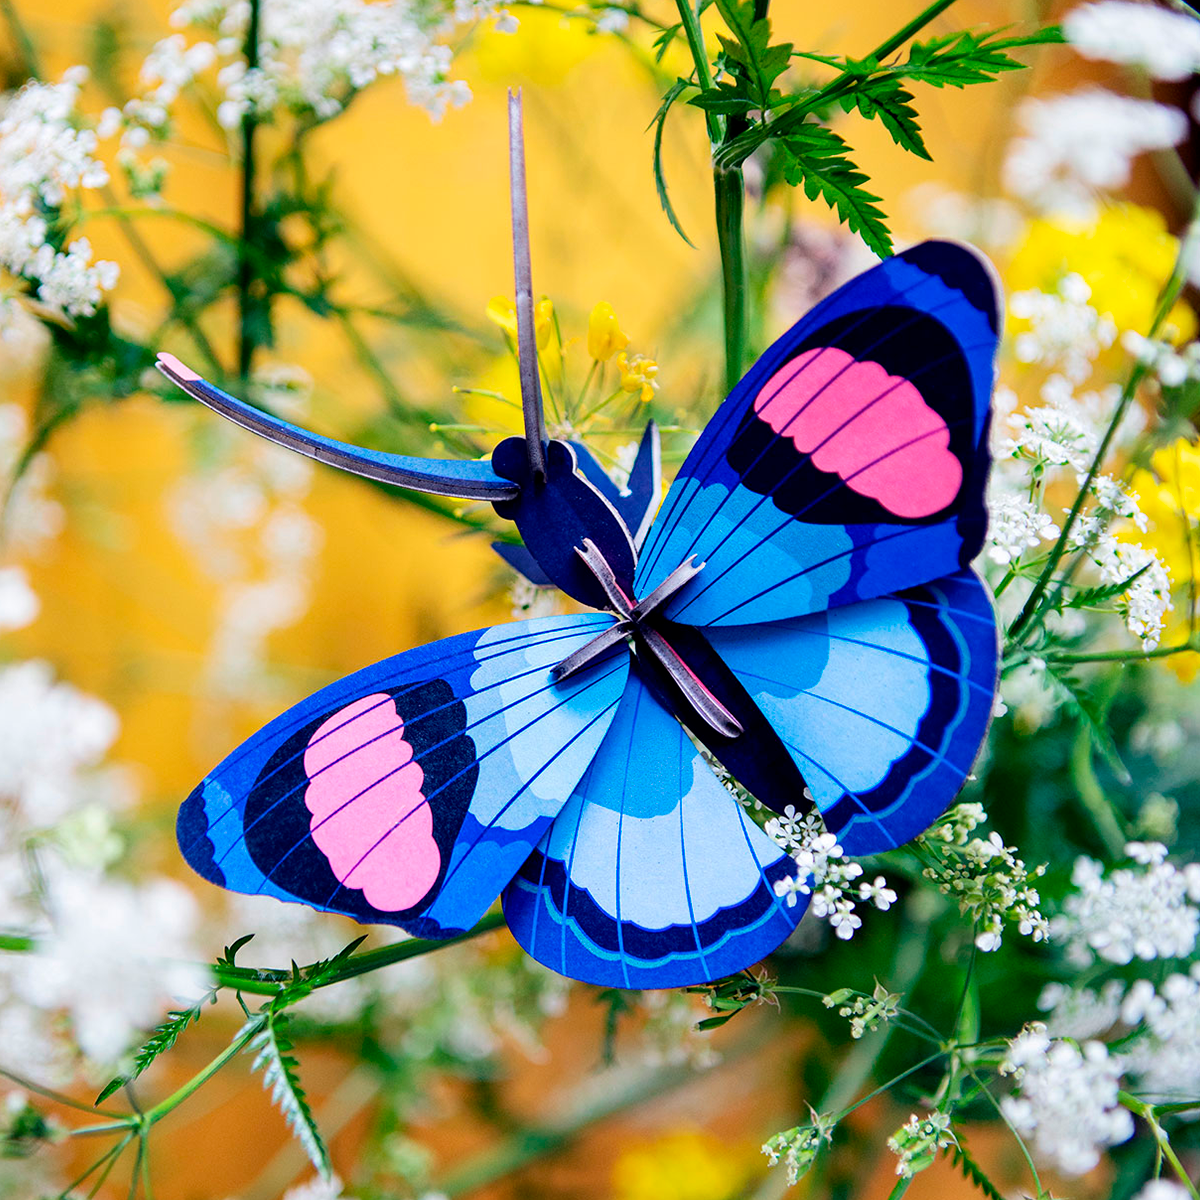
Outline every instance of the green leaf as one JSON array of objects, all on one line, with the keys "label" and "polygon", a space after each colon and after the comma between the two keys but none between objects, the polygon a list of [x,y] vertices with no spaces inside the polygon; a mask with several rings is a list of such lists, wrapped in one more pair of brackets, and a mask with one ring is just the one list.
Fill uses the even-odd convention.
[{"label": "green leaf", "polygon": [[845,111],[850,112],[856,109],[866,119],[878,119],[888,131],[895,143],[904,149],[926,160],[931,160],[921,132],[912,95],[897,79],[885,76],[875,76],[862,79],[852,92],[841,98],[840,103]]},{"label": "green leaf", "polygon": [[1104,604],[1123,595],[1133,584],[1138,579],[1150,569],[1153,563],[1149,563],[1125,579],[1104,585],[1076,589],[1064,603],[1064,607],[1071,609],[1093,608]]},{"label": "green leaf", "polygon": [[263,1027],[248,1044],[247,1050],[255,1053],[252,1070],[263,1070],[263,1086],[270,1091],[273,1102],[279,1107],[294,1135],[323,1179],[327,1181],[332,1177],[332,1167],[298,1074],[299,1064],[293,1053],[294,1047],[288,1035],[289,1017],[284,1013],[269,1008],[265,1014],[253,1018],[251,1024],[262,1021]]},{"label": "green leaf", "polygon": [[688,80],[678,78],[664,96],[662,103],[651,123],[655,130],[653,148],[653,168],[656,188],[660,204],[674,229],[685,242],[694,249],[694,245],[683,229],[670,200],[662,164],[662,140],[666,118],[672,106],[687,89],[693,86]]},{"label": "green leaf", "polygon": [[959,1137],[956,1143],[951,1143],[948,1152],[954,1164],[968,1181],[989,1200],[1006,1200],[1005,1196],[998,1189],[983,1170],[975,1161]]},{"label": "green leaf", "polygon": [[732,40],[719,33],[718,38],[723,48],[726,70],[747,84],[754,107],[765,109],[770,108],[774,81],[789,67],[793,49],[792,43],[771,44],[770,22],[766,17],[755,19],[754,0],[716,0],[718,10],[734,36]]},{"label": "green leaf", "polygon": [[892,243],[885,216],[878,206],[879,197],[866,190],[867,177],[850,159],[846,142],[829,128],[809,122],[804,124],[779,140],[784,157],[784,175],[793,186],[802,186],[810,201],[819,197],[825,200],[852,232],[858,233],[872,250],[882,258],[892,254]]},{"label": "green leaf", "polygon": [[95,1099],[94,1104],[99,1105],[121,1088],[139,1077],[159,1056],[172,1048],[180,1034],[191,1024],[199,1020],[205,1002],[215,1002],[216,996],[212,991],[189,1009],[169,1012],[167,1021],[155,1028],[150,1037],[135,1054],[133,1067],[128,1073],[115,1077],[106,1085]]},{"label": "green leaf", "polygon": [[999,36],[1000,31],[983,34],[964,32],[946,35],[913,44],[907,61],[892,68],[894,72],[910,80],[925,82],[935,87],[951,86],[960,88],[976,83],[994,80],[1001,73],[1023,69],[1026,65],[1008,54],[1009,50],[1036,45],[1058,43],[1063,40],[1061,30],[1052,26],[1030,35],[1005,38]]},{"label": "green leaf", "polygon": [[705,90],[690,98],[687,103],[711,113],[722,115],[740,114],[756,110],[759,106],[752,100],[740,92],[738,88],[727,84],[721,84],[713,88]]}]

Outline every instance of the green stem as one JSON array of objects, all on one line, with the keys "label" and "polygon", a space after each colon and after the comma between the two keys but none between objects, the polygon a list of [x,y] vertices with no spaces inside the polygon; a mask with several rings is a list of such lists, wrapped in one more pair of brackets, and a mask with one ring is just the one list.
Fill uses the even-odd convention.
[{"label": "green stem", "polygon": [[41,77],[39,58],[35,44],[11,0],[0,0],[0,10],[3,14],[13,40],[23,61],[24,71],[28,78],[36,80]]},{"label": "green stem", "polygon": [[1129,1093],[1122,1091],[1118,1093],[1118,1101],[1146,1122],[1154,1137],[1161,1155],[1170,1163],[1178,1178],[1193,1200],[1200,1200],[1200,1192],[1189,1176],[1171,1144],[1169,1136],[1158,1120],[1158,1114],[1154,1106],[1146,1103]]},{"label": "green stem", "polygon": [[143,1127],[148,1129],[185,1101],[233,1058],[244,1049],[261,1030],[265,1018],[260,1018],[243,1029],[230,1045],[176,1091],[144,1114],[141,1120]]},{"label": "green stem", "polygon": [[1057,652],[1047,653],[1042,656],[1047,662],[1066,663],[1098,663],[1105,662],[1128,663],[1169,657],[1179,653],[1200,651],[1200,641],[1194,640],[1146,651],[1118,651],[1089,653]]},{"label": "green stem", "polygon": [[[1053,548],[1024,606],[1007,631],[1008,641],[1020,644],[1022,635],[1033,631],[1052,607],[1082,554],[1083,549],[1059,582],[1049,605],[1039,607],[1067,547],[1071,533],[1088,499],[1091,488],[1104,462],[1117,431],[1134,399],[1138,386],[1148,373],[1148,367],[1139,360],[1131,368],[1116,408]],[[1187,267],[1200,235],[1200,201],[1198,201],[1185,236],[1181,241],[1171,275],[1162,288],[1147,337],[1155,338],[1178,298],[1187,279]]]},{"label": "green stem", "polygon": [[[487,915],[469,931],[455,938],[440,940],[414,938],[354,955],[344,961],[336,971],[314,986],[325,987],[416,957],[467,941],[505,925],[500,912]],[[266,970],[217,964],[211,968],[217,985],[243,992],[264,995],[274,995],[294,977],[290,970]],[[312,966],[302,969],[302,973],[311,970]]]},{"label": "green stem", "polygon": [[899,1178],[889,1195],[888,1200],[899,1200],[907,1191],[913,1180],[914,1176],[909,1175]]},{"label": "green stem", "polygon": [[[696,71],[698,86],[703,90],[709,90],[713,84],[711,70],[697,14],[689,0],[676,0],[677,8]],[[715,148],[721,139],[723,126],[719,117],[711,113],[706,115],[706,121],[710,142]]]},{"label": "green stem", "polygon": [[748,285],[743,223],[745,188],[741,167],[729,169],[714,167],[715,212],[722,273],[725,346],[725,393],[731,392],[741,378],[747,339],[747,299]]},{"label": "green stem", "polygon": [[[254,147],[258,120],[252,108],[242,118],[242,151],[239,255],[237,285],[240,324],[238,358],[238,373],[243,378],[249,378],[256,346],[251,292],[253,276],[250,242],[255,226],[254,199],[256,165]],[[245,57],[248,71],[257,69],[259,61],[260,0],[250,0],[250,14],[245,43]]]}]

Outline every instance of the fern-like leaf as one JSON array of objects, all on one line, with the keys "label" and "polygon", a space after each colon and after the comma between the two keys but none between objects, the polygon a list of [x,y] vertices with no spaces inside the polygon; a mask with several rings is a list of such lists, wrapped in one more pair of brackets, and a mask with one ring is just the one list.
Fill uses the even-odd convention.
[{"label": "fern-like leaf", "polygon": [[95,1099],[94,1105],[101,1104],[118,1090],[139,1077],[159,1056],[172,1048],[180,1034],[192,1023],[198,1021],[204,1004],[215,999],[215,994],[210,993],[188,1009],[168,1012],[168,1020],[156,1027],[151,1035],[135,1054],[133,1067],[130,1071],[111,1080]]},{"label": "fern-like leaf", "polygon": [[975,1161],[963,1143],[959,1141],[950,1147],[949,1152],[954,1164],[968,1181],[989,1200],[1007,1200],[996,1187],[980,1166]]},{"label": "fern-like leaf", "polygon": [[263,1087],[270,1091],[272,1100],[283,1114],[294,1135],[323,1179],[332,1178],[332,1166],[298,1075],[299,1064],[293,1052],[294,1047],[288,1035],[290,1019],[285,1013],[269,1009],[264,1015],[252,1019],[252,1023],[262,1021],[262,1028],[249,1042],[247,1049],[255,1054],[251,1070],[263,1070]]},{"label": "fern-like leaf", "polygon": [[824,126],[809,122],[801,125],[780,142],[785,156],[784,175],[792,185],[801,185],[810,200],[822,197],[852,232],[858,233],[872,250],[882,258],[892,254],[892,242],[883,211],[878,207],[879,197],[866,190],[867,177],[849,157],[847,144],[839,135]]}]

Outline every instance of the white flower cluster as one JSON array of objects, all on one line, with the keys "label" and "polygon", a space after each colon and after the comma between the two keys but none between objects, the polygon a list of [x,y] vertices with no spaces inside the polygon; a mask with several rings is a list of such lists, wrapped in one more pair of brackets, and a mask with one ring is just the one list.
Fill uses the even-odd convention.
[{"label": "white flower cluster", "polygon": [[1073,93],[1024,100],[1016,113],[1023,133],[1012,141],[1003,167],[1006,190],[1039,209],[1083,215],[1093,210],[1097,193],[1119,189],[1129,182],[1131,159],[1147,151],[1172,147],[1182,141],[1187,131],[1187,118],[1177,109],[1156,102],[1133,99],[1094,87]]},{"label": "white flower cluster", "polygon": [[[80,89],[87,76],[86,68],[73,67],[55,84],[31,82],[6,100],[0,118],[0,266],[36,286],[38,301],[54,314],[70,316],[92,315],[103,295],[117,283],[120,268],[111,261],[92,262],[92,249],[86,237],[73,240],[63,252],[50,243],[50,226],[44,211],[59,209],[74,190],[99,188],[109,180],[106,168],[94,156],[98,141],[95,130],[80,127],[75,111]],[[11,314],[11,307],[5,306],[0,315]]]},{"label": "white flower cluster", "polygon": [[1006,480],[998,473],[993,477],[988,498],[989,525],[988,532],[988,556],[994,562],[1005,565],[1018,561],[1026,550],[1034,548],[1057,535],[1060,529],[1038,503],[1026,494],[1008,491],[1005,487]]},{"label": "white flower cluster", "polygon": [[1121,1009],[1121,1019],[1124,1024],[1138,1030],[1137,1036],[1127,1040],[1121,1049],[1126,1071],[1137,1078],[1139,1092],[1160,1103],[1194,1099],[1200,1089],[1200,964],[1193,964],[1187,973],[1172,973],[1156,988],[1147,979],[1138,980],[1130,988]]},{"label": "white flower cluster", "polygon": [[[1059,533],[1059,527],[1044,507],[1047,486],[1069,472],[1082,487],[1098,450],[1102,434],[1114,417],[1121,394],[1119,386],[1082,390],[1101,351],[1113,345],[1119,333],[1111,317],[1090,306],[1091,289],[1079,275],[1066,274],[1053,292],[1028,291],[1015,293],[1009,301],[1012,314],[1030,325],[1015,338],[1014,351],[1018,360],[1051,370],[1039,389],[1043,404],[1008,412],[993,441],[997,464],[989,489],[989,560],[1010,567],[1018,566],[1023,555]],[[1148,525],[1133,493],[1122,481],[1100,472],[1089,486],[1095,505],[1073,524],[1069,549],[1085,549],[1102,586],[1132,581],[1111,602],[1147,651],[1157,646],[1171,604],[1169,572],[1153,550],[1109,530],[1115,518],[1144,531]],[[1141,432],[1146,417],[1139,405],[1129,405],[1108,447],[1114,454],[1128,448]],[[1125,334],[1124,343],[1165,360],[1169,352],[1142,338],[1134,347]]]},{"label": "white flower cluster", "polygon": [[1200,342],[1190,342],[1180,350],[1169,341],[1148,338],[1134,330],[1128,330],[1121,335],[1121,345],[1135,358],[1147,366],[1164,387],[1179,387],[1191,380],[1200,379]]},{"label": "white flower cluster", "polygon": [[1063,910],[1050,922],[1052,939],[1064,943],[1068,960],[1082,968],[1100,959],[1125,965],[1136,958],[1144,961],[1189,956],[1195,948],[1200,926],[1200,863],[1189,863],[1180,868],[1166,861],[1167,849],[1159,843],[1133,843],[1126,845],[1126,854],[1135,861],[1133,866],[1116,868],[1106,875],[1101,864],[1085,856],[1077,858],[1071,878],[1075,889],[1064,901]]},{"label": "white flower cluster", "polygon": [[1045,1026],[1034,1022],[1013,1039],[1000,1071],[1013,1075],[1018,1085],[1018,1094],[1001,1099],[1004,1115],[1020,1135],[1031,1140],[1034,1152],[1067,1174],[1080,1175],[1096,1165],[1104,1148],[1124,1142],[1134,1133],[1133,1118],[1118,1102],[1121,1072],[1120,1063],[1110,1057],[1104,1044],[1089,1040],[1080,1047],[1068,1041],[1049,1038]]},{"label": "white flower cluster", "polygon": [[[215,694],[241,697],[261,688],[268,637],[298,620],[308,608],[311,586],[310,575],[323,541],[322,529],[302,507],[314,474],[310,463],[290,451],[249,438],[229,426],[213,431],[220,447],[203,468],[181,478],[168,498],[168,510],[176,533],[219,586],[216,626],[209,649],[208,677]],[[285,391],[289,407],[296,407],[304,389],[294,386]],[[278,407],[277,396],[272,392],[271,407]]]},{"label": "white flower cluster", "polygon": [[171,24],[199,36],[191,42],[180,32],[155,44],[140,71],[146,92],[104,115],[106,131],[124,127],[123,144],[136,149],[169,135],[172,105],[195,77],[215,65],[222,97],[217,113],[221,125],[234,129],[248,113],[266,119],[281,110],[312,114],[320,120],[339,114],[354,94],[378,79],[395,75],[403,79],[409,99],[436,118],[470,100],[467,83],[449,78],[454,52],[445,40],[463,27],[491,17],[504,33],[516,29],[516,21],[494,0],[324,0],[274,0],[261,6],[256,66],[248,66],[244,54],[250,14],[249,0],[189,0],[172,12]]},{"label": "white flower cluster", "polygon": [[1062,21],[1062,28],[1067,40],[1082,55],[1088,58],[1141,66],[1156,80],[1184,81],[1200,71],[1200,22],[1191,16],[1137,0],[1101,0],[1070,10]]},{"label": "white flower cluster", "polygon": [[912,1114],[907,1122],[888,1140],[887,1145],[897,1156],[896,1175],[908,1178],[932,1165],[939,1150],[954,1144],[956,1140],[950,1129],[950,1116],[937,1110],[924,1117]]},{"label": "white flower cluster", "polygon": [[1014,352],[1019,361],[1060,369],[1070,383],[1078,384],[1087,378],[1100,351],[1112,345],[1117,336],[1117,328],[1110,315],[1100,313],[1090,305],[1091,287],[1077,273],[1067,273],[1059,280],[1054,293],[1034,290],[1016,292],[1009,298],[1009,307],[1013,317],[1030,322],[1030,329],[1018,334],[1014,342]]},{"label": "white flower cluster", "polygon": [[[1141,639],[1144,651],[1158,647],[1167,614],[1173,607],[1170,596],[1171,588],[1169,571],[1152,550],[1139,544],[1119,539],[1107,531],[1098,534],[1091,542],[1089,552],[1098,569],[1101,584],[1117,584],[1132,581],[1118,601],[1130,633]],[[1078,540],[1084,523],[1073,532]]]},{"label": "white flower cluster", "polygon": [[796,874],[776,881],[774,891],[792,907],[798,895],[812,896],[811,910],[818,919],[827,919],[839,938],[848,940],[863,923],[855,910],[859,902],[869,903],[885,912],[898,897],[882,876],[856,884],[864,872],[860,865],[847,859],[835,836],[827,831],[815,808],[801,815],[790,805],[783,815],[773,817],[764,824],[765,832],[794,859],[799,869]]},{"label": "white flower cluster", "polygon": [[3,972],[14,997],[46,1013],[65,1012],[70,1018],[74,1036],[82,1052],[98,1064],[114,1064],[127,1049],[134,1033],[151,1027],[160,1019],[166,1001],[193,1003],[210,987],[208,969],[180,960],[198,957],[193,940],[199,916],[193,896],[179,883],[162,877],[134,885],[52,860],[42,866],[47,885],[49,927],[40,934],[37,953],[6,959]]},{"label": "white flower cluster", "polygon": [[0,669],[0,799],[16,804],[33,827],[47,826],[59,820],[87,794],[87,770],[96,766],[111,747],[118,731],[118,718],[107,704],[82,692],[69,683],[55,680],[49,664],[26,660]]},{"label": "white flower cluster", "polygon": [[941,892],[957,902],[961,912],[972,917],[977,926],[976,946],[987,953],[1000,948],[1005,923],[1016,924],[1021,934],[1040,942],[1048,936],[1049,925],[1038,909],[1040,896],[1032,881],[1044,874],[1044,865],[1029,871],[1012,847],[1006,846],[998,833],[993,832],[985,839],[970,836],[985,819],[981,804],[967,802],[956,806],[919,839],[937,862],[923,869],[923,875],[934,883]]}]

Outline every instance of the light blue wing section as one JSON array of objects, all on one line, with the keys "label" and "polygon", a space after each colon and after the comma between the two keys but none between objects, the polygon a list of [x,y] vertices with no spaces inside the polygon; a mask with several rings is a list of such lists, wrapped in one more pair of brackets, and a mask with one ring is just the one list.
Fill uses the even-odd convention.
[{"label": "light blue wing section", "polygon": [[176,829],[184,857],[206,879],[237,891],[268,894],[372,922],[395,924],[423,936],[447,936],[468,928],[480,918],[541,838],[586,769],[612,720],[628,676],[629,653],[622,648],[560,685],[550,679],[551,668],[612,624],[611,616],[591,614],[542,618],[463,634],[398,655],[328,686],[278,717],[210,772],[181,808]]},{"label": "light blue wing section", "polygon": [[774,893],[774,882],[795,873],[795,864],[765,835],[714,775],[676,720],[644,686],[635,669],[603,744],[563,810],[504,894],[504,911],[515,937],[533,957],[565,975],[593,983],[633,988],[673,987],[712,981],[759,962],[788,936],[804,912],[803,902],[791,907]]},{"label": "light blue wing section", "polygon": [[828,825],[851,855],[895,848],[928,827],[952,801],[971,770],[989,723],[995,694],[998,648],[994,616],[987,589],[972,571],[967,571],[889,596],[771,625],[706,630],[712,645],[750,693],[792,755]]}]

